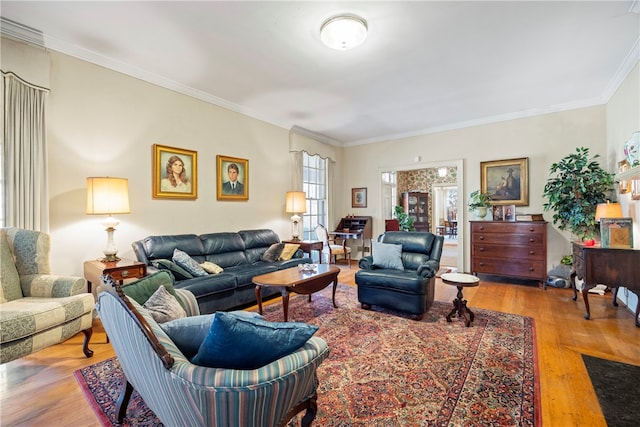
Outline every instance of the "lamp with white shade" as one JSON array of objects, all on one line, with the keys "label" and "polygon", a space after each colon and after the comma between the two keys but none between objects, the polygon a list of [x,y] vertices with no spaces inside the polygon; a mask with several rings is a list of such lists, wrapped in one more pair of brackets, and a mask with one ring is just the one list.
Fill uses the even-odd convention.
[{"label": "lamp with white shade", "polygon": [[120,260],[117,256],[117,248],[114,243],[113,236],[115,229],[119,224],[119,220],[115,219],[112,214],[126,214],[130,213],[128,188],[128,180],[124,178],[104,177],[87,177],[87,200],[86,213],[93,215],[107,215],[107,217],[102,223],[106,228],[108,237],[107,244],[103,252],[105,256],[101,261],[104,262],[112,262]]},{"label": "lamp with white shade", "polygon": [[299,237],[299,232],[298,225],[301,219],[300,214],[306,212],[306,193],[299,191],[290,191],[286,193],[286,204],[285,211],[288,213],[293,213],[291,218],[292,222],[292,240],[296,241],[300,240]]}]

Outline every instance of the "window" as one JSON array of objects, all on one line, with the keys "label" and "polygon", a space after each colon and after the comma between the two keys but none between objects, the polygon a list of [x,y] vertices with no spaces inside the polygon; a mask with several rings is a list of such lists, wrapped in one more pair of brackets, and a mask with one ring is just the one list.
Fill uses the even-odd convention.
[{"label": "window", "polygon": [[307,152],[303,152],[303,190],[306,194],[307,200],[307,210],[303,215],[303,230],[302,239],[307,240],[316,240],[315,229],[318,224],[322,224],[328,227],[327,220],[328,211],[327,200],[327,160],[317,155],[311,156]]}]

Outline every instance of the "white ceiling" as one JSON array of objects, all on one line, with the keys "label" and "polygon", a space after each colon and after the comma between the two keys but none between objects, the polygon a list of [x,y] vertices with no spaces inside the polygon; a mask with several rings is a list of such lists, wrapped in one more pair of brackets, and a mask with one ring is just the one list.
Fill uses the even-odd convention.
[{"label": "white ceiling", "polygon": [[[321,2],[299,1],[238,1],[47,2],[1,0],[2,34],[43,45],[286,128],[297,127],[326,141],[345,146],[433,132],[506,119],[605,103],[639,58],[640,15],[638,1],[393,1]],[[319,27],[329,17],[346,12],[359,15],[368,22],[369,36],[363,45],[350,51],[334,51],[320,44]]]}]

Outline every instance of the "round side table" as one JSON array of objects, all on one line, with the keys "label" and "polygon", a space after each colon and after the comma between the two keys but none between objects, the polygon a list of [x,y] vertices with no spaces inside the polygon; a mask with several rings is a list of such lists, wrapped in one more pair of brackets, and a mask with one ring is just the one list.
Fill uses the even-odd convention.
[{"label": "round side table", "polygon": [[447,273],[440,275],[443,283],[457,287],[458,291],[456,299],[453,300],[453,305],[454,307],[446,317],[447,322],[451,322],[451,317],[457,313],[459,318],[464,318],[466,327],[470,326],[474,319],[474,314],[467,306],[467,302],[463,296],[463,288],[468,287],[474,287],[478,286],[480,281],[479,278],[470,274],[460,273]]}]

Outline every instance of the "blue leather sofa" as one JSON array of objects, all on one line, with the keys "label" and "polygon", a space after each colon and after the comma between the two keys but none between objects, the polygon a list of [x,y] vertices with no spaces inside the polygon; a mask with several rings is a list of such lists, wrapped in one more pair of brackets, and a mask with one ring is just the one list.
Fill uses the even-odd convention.
[{"label": "blue leather sofa", "polygon": [[[176,288],[188,290],[195,295],[201,314],[207,314],[222,310],[227,310],[256,303],[255,286],[252,282],[252,277],[296,266],[301,263],[309,263],[310,261],[299,248],[291,260],[270,262],[262,260],[262,256],[271,245],[281,241],[274,231],[267,229],[235,231],[199,235],[192,234],[153,236],[131,243],[138,260],[147,264],[149,274],[167,267],[160,260],[171,260],[175,248],[180,249],[188,254],[199,263],[207,261],[214,263],[223,268],[223,272],[202,277],[180,277],[174,272]],[[262,289],[262,298],[277,294],[277,290]]]},{"label": "blue leather sofa", "polygon": [[384,233],[378,237],[378,242],[403,246],[400,255],[403,270],[379,267],[374,263],[375,249],[374,256],[367,256],[359,260],[360,270],[354,275],[358,290],[358,299],[363,309],[369,309],[374,305],[407,313],[415,320],[420,320],[431,305],[434,299],[435,278],[438,271],[445,237],[426,232],[411,232],[395,231]]}]

